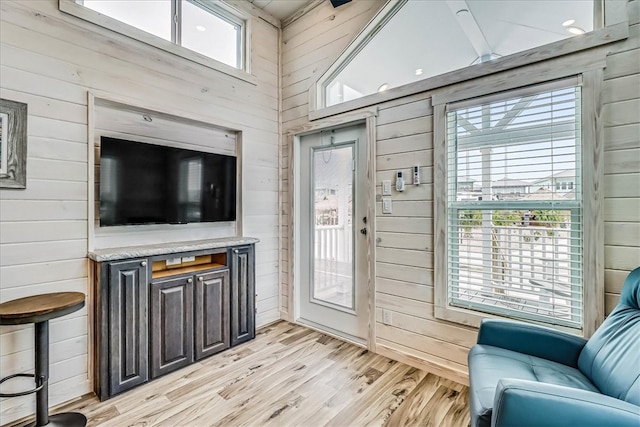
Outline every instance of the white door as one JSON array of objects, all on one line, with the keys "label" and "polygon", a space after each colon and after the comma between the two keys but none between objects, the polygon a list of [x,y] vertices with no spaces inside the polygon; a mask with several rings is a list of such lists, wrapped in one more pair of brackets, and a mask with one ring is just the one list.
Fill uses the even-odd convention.
[{"label": "white door", "polygon": [[367,234],[368,228],[366,215],[367,203],[366,174],[366,125],[361,125],[321,132],[300,138],[299,161],[299,180],[296,200],[299,204],[300,259],[298,284],[299,316],[298,321],[339,335],[357,342],[366,343],[368,314],[367,275]]}]

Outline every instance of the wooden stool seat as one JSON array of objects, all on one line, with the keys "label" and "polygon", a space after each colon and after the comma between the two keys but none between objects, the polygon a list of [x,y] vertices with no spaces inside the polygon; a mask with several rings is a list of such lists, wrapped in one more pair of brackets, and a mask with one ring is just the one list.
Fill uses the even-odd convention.
[{"label": "wooden stool seat", "polygon": [[8,376],[0,380],[0,384],[17,377],[33,377],[35,381],[35,388],[26,391],[15,393],[0,393],[0,398],[21,396],[32,393],[36,393],[36,419],[33,425],[55,427],[59,426],[76,427],[86,426],[87,420],[83,414],[77,413],[66,413],[49,416],[48,411],[49,345],[49,320],[69,314],[82,308],[85,303],[85,294],[78,292],[59,292],[55,293],[41,294],[0,303],[0,325],[17,325],[35,323],[35,374],[20,373]]},{"label": "wooden stool seat", "polygon": [[14,325],[40,322],[63,316],[78,310],[84,306],[85,294],[78,292],[59,292],[57,293],[41,294],[22,298],[2,303],[0,303],[0,325]]}]

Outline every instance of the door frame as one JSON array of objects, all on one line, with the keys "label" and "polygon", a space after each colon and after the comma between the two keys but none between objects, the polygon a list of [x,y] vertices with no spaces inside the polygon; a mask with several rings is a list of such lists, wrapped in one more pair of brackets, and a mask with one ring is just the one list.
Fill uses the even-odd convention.
[{"label": "door frame", "polygon": [[[375,169],[376,149],[376,121],[378,110],[376,106],[343,115],[315,121],[289,131],[285,135],[288,146],[289,168],[288,180],[289,186],[287,196],[282,202],[288,202],[290,207],[289,220],[282,225],[288,225],[289,256],[288,283],[288,311],[281,316],[294,324],[300,317],[299,297],[300,287],[300,239],[301,233],[299,221],[295,220],[300,216],[300,205],[295,196],[298,190],[296,186],[300,179],[299,163],[300,149],[300,137],[322,131],[365,124],[365,145],[367,150],[366,179],[366,185],[363,190],[368,192],[368,200],[366,206],[366,215],[369,220],[369,231],[366,237],[367,276],[367,284],[366,288],[368,312],[366,342],[366,348],[370,351],[375,352],[376,345],[375,320],[375,258],[376,226],[375,222],[376,214],[376,173]],[[341,336],[337,337],[343,340],[349,340]],[[331,336],[331,332],[321,331]],[[361,346],[363,344],[354,342],[354,344]]]}]

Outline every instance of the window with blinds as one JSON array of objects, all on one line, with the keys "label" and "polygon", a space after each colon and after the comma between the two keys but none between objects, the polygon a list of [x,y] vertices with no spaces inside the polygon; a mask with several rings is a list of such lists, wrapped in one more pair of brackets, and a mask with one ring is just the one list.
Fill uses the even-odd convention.
[{"label": "window with blinds", "polygon": [[448,305],[477,311],[581,329],[583,311],[582,266],[581,94],[581,87],[574,80],[570,87],[554,84],[517,93],[481,98],[447,105],[447,182],[448,242],[447,291]]}]

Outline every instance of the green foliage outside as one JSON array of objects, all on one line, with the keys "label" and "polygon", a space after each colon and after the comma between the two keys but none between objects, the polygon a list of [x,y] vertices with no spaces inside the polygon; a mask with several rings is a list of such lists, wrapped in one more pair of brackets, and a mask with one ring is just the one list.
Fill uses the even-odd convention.
[{"label": "green foliage outside", "polygon": [[[567,227],[565,221],[567,214],[561,211],[551,210],[531,210],[529,216],[529,226],[547,227],[550,228],[556,226],[563,228]],[[497,226],[520,226],[525,225],[525,213],[530,211],[512,210],[497,210],[492,212],[492,225]],[[459,224],[465,231],[470,232],[472,227],[480,227],[482,224],[482,210],[461,210],[459,213]]]}]

